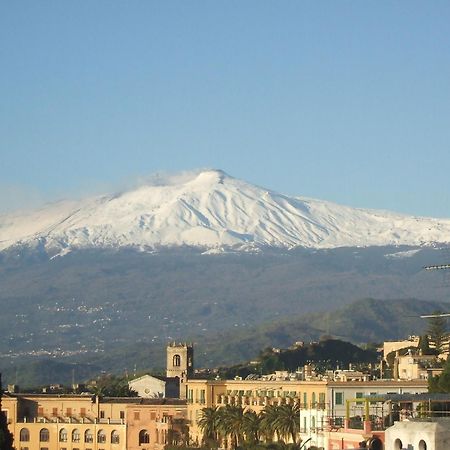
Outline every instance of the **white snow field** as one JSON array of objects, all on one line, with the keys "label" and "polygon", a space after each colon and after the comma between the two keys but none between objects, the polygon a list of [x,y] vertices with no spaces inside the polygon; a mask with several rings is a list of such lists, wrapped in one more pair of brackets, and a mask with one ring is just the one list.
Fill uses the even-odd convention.
[{"label": "white snow field", "polygon": [[230,176],[219,170],[204,170],[154,183],[150,183],[119,194],[99,196],[77,201],[60,201],[32,211],[0,215],[0,251],[19,244],[43,248],[52,255],[62,255],[76,249],[133,247],[147,250],[169,246],[199,246],[209,253],[231,250],[240,251],[255,251],[267,246],[290,249],[296,247],[323,249],[350,246],[408,245],[419,246],[450,242],[450,220],[408,216],[391,212],[351,208],[329,202],[300,197],[291,197],[261,188]]}]

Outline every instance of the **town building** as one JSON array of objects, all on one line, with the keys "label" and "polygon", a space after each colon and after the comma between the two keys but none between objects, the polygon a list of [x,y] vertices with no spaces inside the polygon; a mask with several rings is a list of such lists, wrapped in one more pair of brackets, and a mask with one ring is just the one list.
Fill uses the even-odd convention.
[{"label": "town building", "polygon": [[160,377],[147,374],[134,379],[128,382],[129,389],[137,393],[138,396],[144,398],[179,398],[180,394],[180,380],[176,377],[174,378]]},{"label": "town building", "polygon": [[425,450],[448,450],[450,447],[450,418],[432,418],[428,419],[397,422],[391,427],[386,430],[385,439],[385,450],[398,450],[402,449]]},{"label": "town building", "polygon": [[44,394],[35,395],[21,394],[5,394],[3,398],[2,409],[7,415],[8,425],[14,436],[15,448],[19,450],[162,450],[167,443],[180,442],[186,438],[185,420],[186,416],[186,401],[174,399],[105,398],[101,399],[97,396]]}]

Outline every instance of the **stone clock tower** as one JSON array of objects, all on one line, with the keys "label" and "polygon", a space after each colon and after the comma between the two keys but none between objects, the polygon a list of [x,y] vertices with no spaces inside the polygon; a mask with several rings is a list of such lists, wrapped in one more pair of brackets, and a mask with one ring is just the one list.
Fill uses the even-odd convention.
[{"label": "stone clock tower", "polygon": [[193,360],[194,353],[192,344],[184,343],[178,343],[172,342],[167,347],[167,365],[166,376],[169,378],[173,378],[177,377],[179,379],[180,387],[180,399],[186,399],[186,391],[185,384],[188,378],[192,378],[194,373]]}]

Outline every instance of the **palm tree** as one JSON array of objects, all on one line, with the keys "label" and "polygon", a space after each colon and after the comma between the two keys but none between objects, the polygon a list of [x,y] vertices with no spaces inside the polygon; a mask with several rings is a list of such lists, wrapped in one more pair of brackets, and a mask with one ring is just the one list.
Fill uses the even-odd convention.
[{"label": "palm tree", "polygon": [[229,435],[230,439],[231,437],[232,447],[235,448],[242,442],[244,434],[243,421],[244,411],[241,406],[230,405],[226,405],[225,407],[220,408],[220,413],[218,421],[218,429],[221,434],[225,437],[225,440]]},{"label": "palm tree", "polygon": [[272,442],[275,433],[278,441],[279,436],[276,424],[278,416],[278,406],[274,405],[267,405],[263,410],[261,414],[261,419],[260,423],[261,425],[260,430],[264,435],[267,442]]},{"label": "palm tree", "polygon": [[277,408],[277,416],[275,424],[280,436],[287,437],[291,437],[294,444],[296,444],[297,438],[297,434],[299,433],[300,423],[300,408],[298,403],[288,405],[282,405]]},{"label": "palm tree", "polygon": [[203,436],[202,440],[205,445],[210,445],[214,447],[218,447],[218,432],[220,425],[220,409],[217,407],[206,407],[202,409],[202,414],[198,422],[199,427],[202,430]]},{"label": "palm tree", "polygon": [[255,412],[251,410],[244,411],[243,420],[243,430],[245,434],[246,440],[248,443],[253,444],[259,442],[259,434],[261,423],[261,416]]}]

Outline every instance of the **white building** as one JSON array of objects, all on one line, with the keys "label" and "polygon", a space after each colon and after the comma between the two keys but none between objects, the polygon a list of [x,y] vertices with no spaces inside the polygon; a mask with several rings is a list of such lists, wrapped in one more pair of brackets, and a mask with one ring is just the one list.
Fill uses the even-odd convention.
[{"label": "white building", "polygon": [[140,377],[130,381],[128,384],[130,389],[137,392],[138,396],[144,398],[178,398],[179,394],[179,382],[178,378],[157,377],[146,374],[146,375]]},{"label": "white building", "polygon": [[391,427],[386,430],[385,435],[385,450],[399,450],[403,449],[414,450],[446,450],[450,449],[450,418],[434,418],[432,419],[417,420],[397,422]]}]

